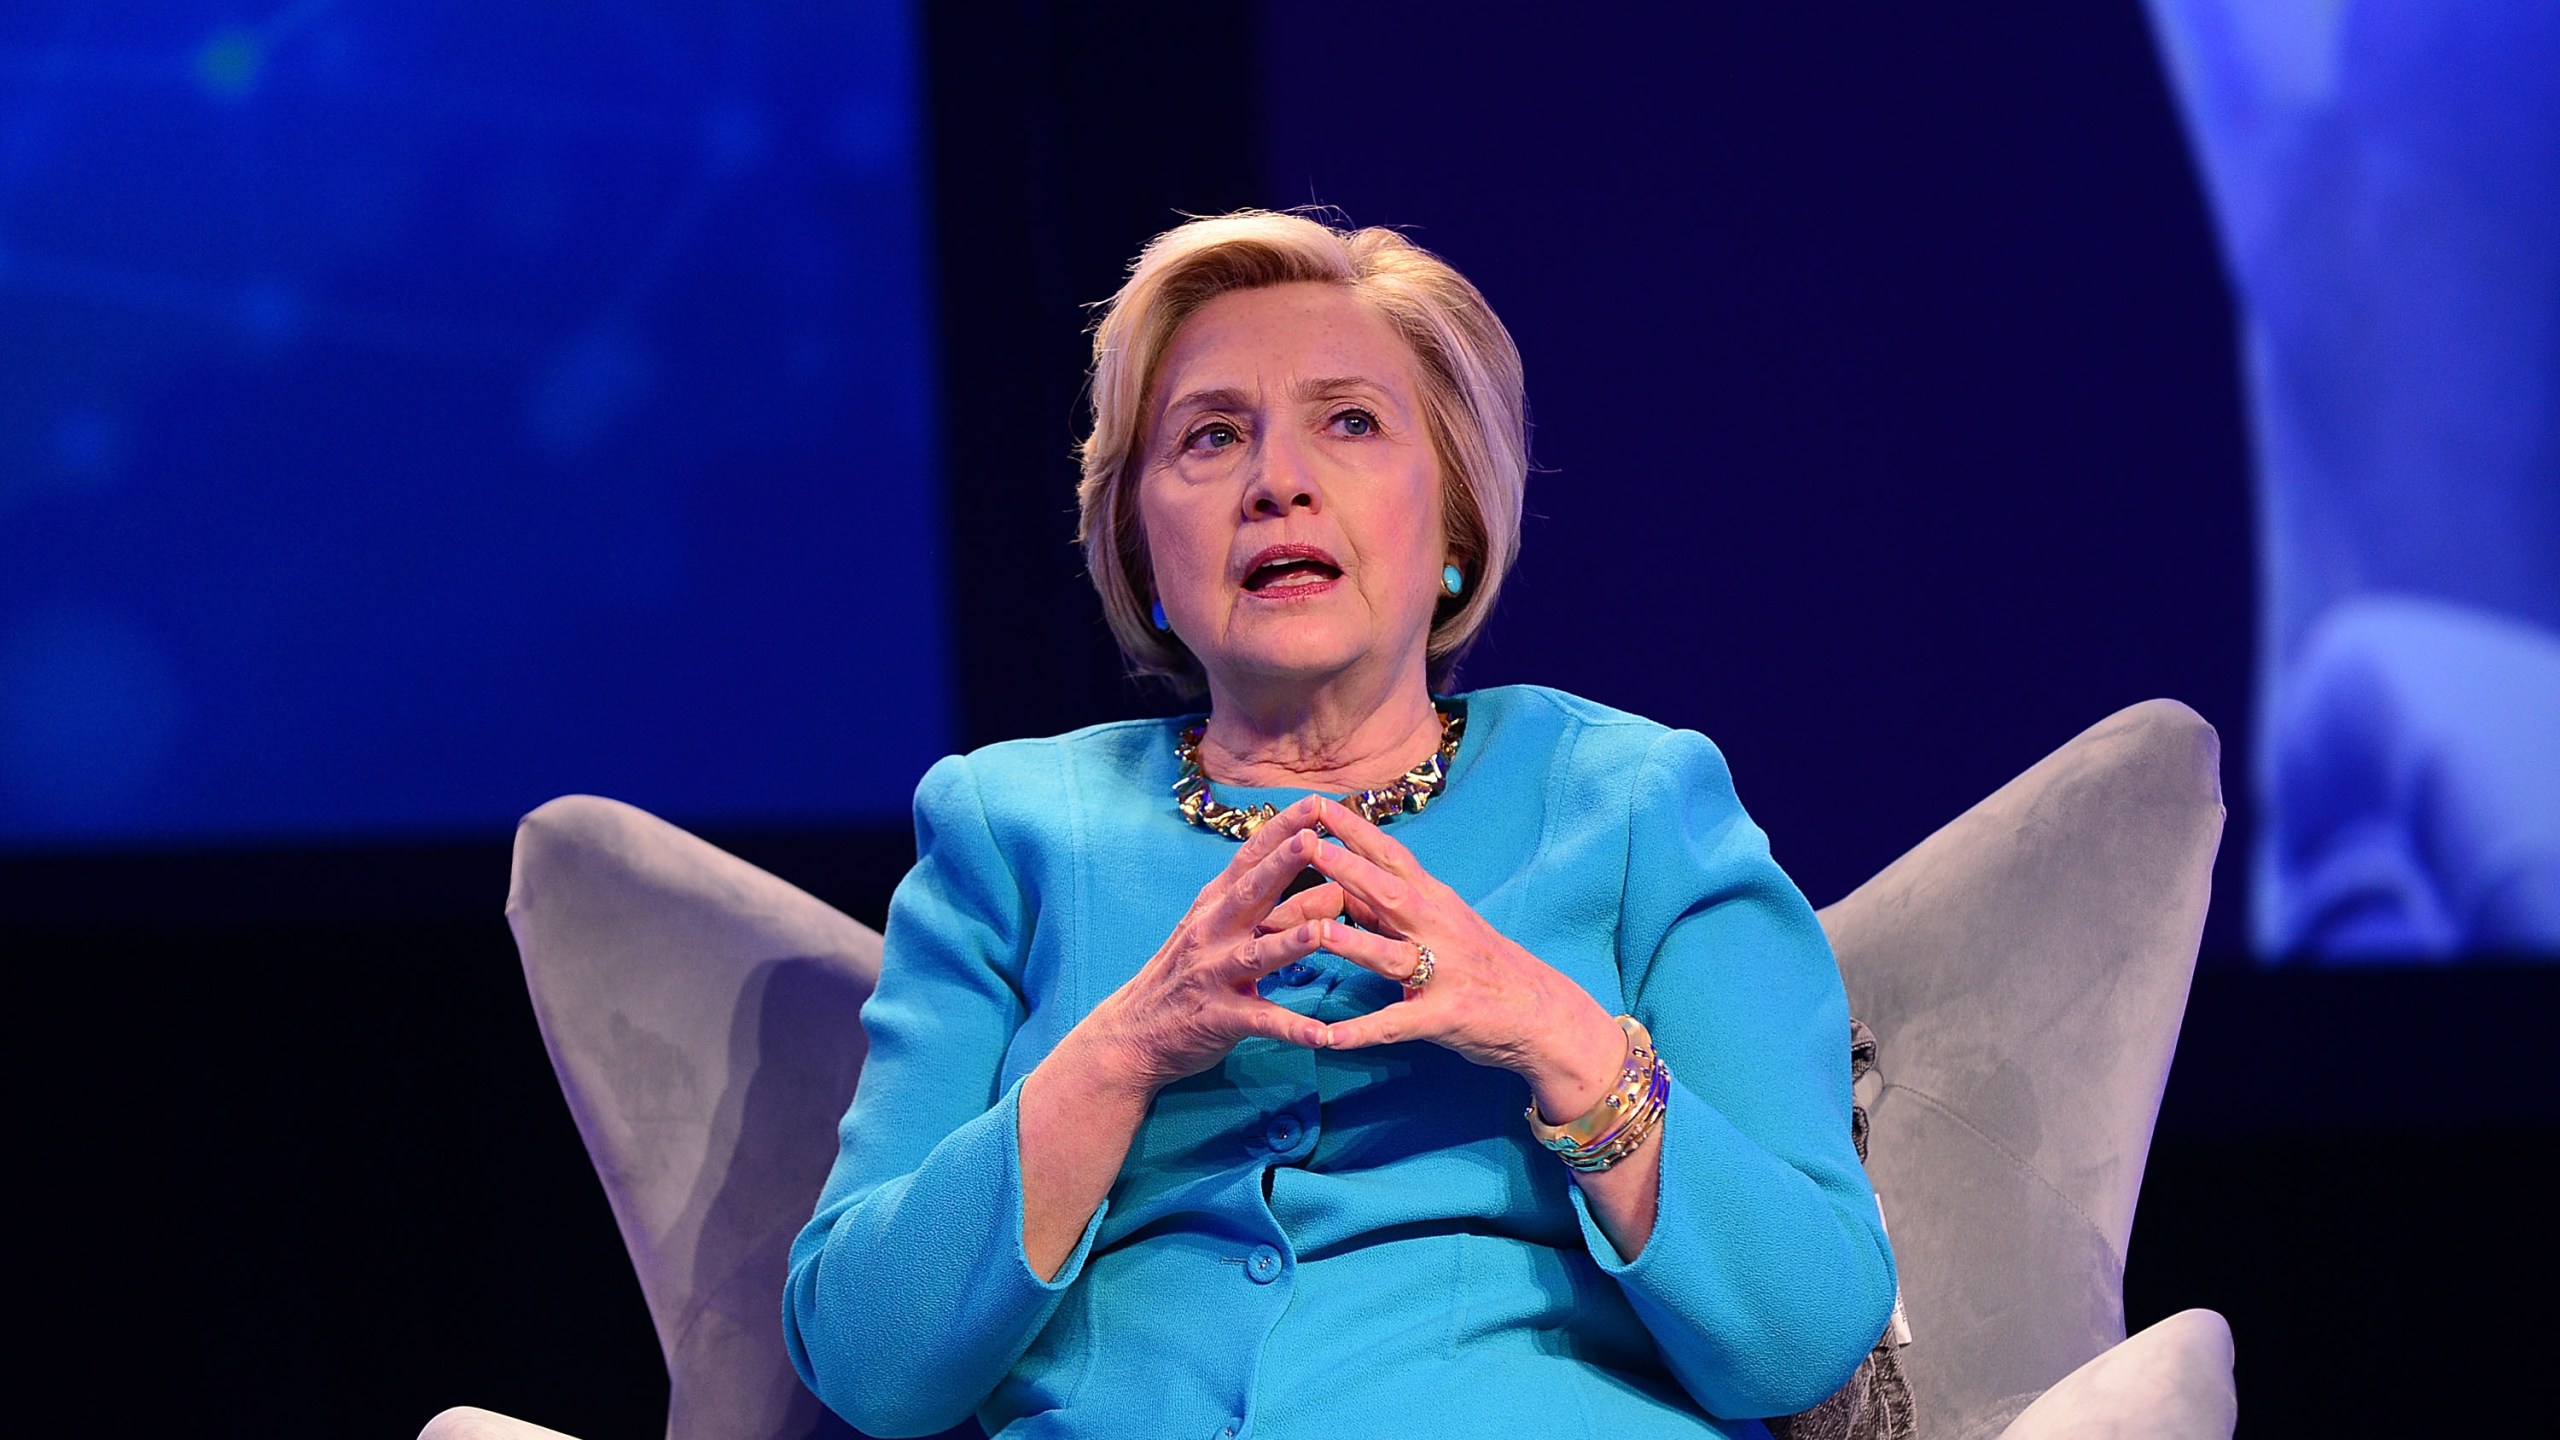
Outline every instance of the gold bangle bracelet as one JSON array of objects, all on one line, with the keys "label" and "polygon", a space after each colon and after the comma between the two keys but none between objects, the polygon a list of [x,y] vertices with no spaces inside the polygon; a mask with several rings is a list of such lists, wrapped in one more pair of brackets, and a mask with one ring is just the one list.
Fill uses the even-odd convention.
[{"label": "gold bangle bracelet", "polygon": [[1652,1128],[1648,1113],[1658,1110],[1666,1094],[1667,1071],[1654,1051],[1648,1030],[1630,1014],[1616,1017],[1628,1046],[1615,1087],[1582,1114],[1561,1124],[1551,1124],[1538,1114],[1534,1101],[1523,1113],[1535,1139],[1543,1146],[1566,1157],[1569,1164],[1586,1161],[1612,1147],[1622,1137],[1640,1145],[1643,1137],[1634,1127]]},{"label": "gold bangle bracelet", "polygon": [[1616,1131],[1591,1146],[1559,1151],[1559,1157],[1571,1168],[1584,1174],[1608,1169],[1641,1149],[1667,1112],[1669,1092],[1669,1071],[1657,1055],[1654,1061],[1646,1103],[1638,1113]]},{"label": "gold bangle bracelet", "polygon": [[1641,1089],[1621,1110],[1621,1118],[1607,1130],[1582,1143],[1574,1145],[1552,1144],[1549,1147],[1569,1156],[1594,1154],[1603,1151],[1644,1121],[1653,1104],[1652,1087],[1652,1067],[1648,1066],[1640,1076]]},{"label": "gold bangle bracelet", "polygon": [[1644,1092],[1649,1060],[1650,1039],[1642,1024],[1629,1015],[1615,1017],[1628,1046],[1615,1086],[1582,1114],[1561,1123],[1548,1123],[1537,1111],[1534,1101],[1524,1109],[1524,1117],[1538,1142],[1551,1149],[1587,1147],[1604,1132],[1616,1128],[1639,1103]]}]

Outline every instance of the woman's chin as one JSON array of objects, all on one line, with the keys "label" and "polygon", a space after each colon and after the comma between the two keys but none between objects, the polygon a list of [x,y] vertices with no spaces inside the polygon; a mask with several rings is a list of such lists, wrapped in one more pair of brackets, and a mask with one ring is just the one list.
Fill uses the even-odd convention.
[{"label": "woman's chin", "polygon": [[1357,670],[1373,651],[1367,637],[1342,634],[1340,627],[1317,624],[1312,617],[1298,623],[1255,628],[1258,632],[1209,661],[1209,669],[1258,686],[1280,684],[1314,687]]}]

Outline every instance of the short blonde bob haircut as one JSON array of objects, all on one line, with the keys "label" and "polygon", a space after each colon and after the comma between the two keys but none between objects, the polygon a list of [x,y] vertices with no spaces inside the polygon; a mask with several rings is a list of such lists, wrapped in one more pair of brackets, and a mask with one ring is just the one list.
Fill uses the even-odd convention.
[{"label": "short blonde bob haircut", "polygon": [[1440,692],[1480,632],[1517,553],[1529,457],[1522,364],[1515,343],[1478,290],[1446,262],[1393,230],[1336,228],[1302,214],[1249,210],[1188,221],[1150,240],[1096,324],[1091,384],[1093,427],[1081,446],[1080,542],[1114,636],[1135,672],[1163,677],[1188,696],[1205,691],[1205,676],[1196,658],[1172,634],[1153,627],[1151,570],[1137,498],[1150,404],[1161,363],[1181,325],[1207,302],[1229,292],[1300,282],[1342,285],[1376,309],[1406,340],[1418,363],[1421,409],[1440,470],[1444,532],[1466,581],[1461,597],[1440,602],[1427,641],[1428,683]]}]

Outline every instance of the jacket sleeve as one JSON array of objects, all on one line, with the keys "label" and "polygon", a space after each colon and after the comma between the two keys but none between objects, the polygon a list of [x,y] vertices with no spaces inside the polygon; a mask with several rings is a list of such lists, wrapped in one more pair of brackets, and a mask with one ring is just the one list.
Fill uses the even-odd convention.
[{"label": "jacket sleeve", "polygon": [[1827,941],[1809,904],[1771,858],[1766,838],[1742,811],[1721,755],[1702,735],[1678,730],[1660,736],[1639,768],[1633,793],[1618,955],[1628,1001],[1674,1075],[1668,1112],[1654,1142],[1662,1146],[1659,1212],[1648,1242],[1629,1262],[1596,1225],[1578,1187],[1573,1196],[1591,1254],[1620,1284],[1681,1382],[1710,1413],[1735,1418],[1791,1414],[1817,1404],[1843,1383],[1887,1326],[1897,1281],[1875,1198],[1851,1141],[1847,1000]]},{"label": "jacket sleeve", "polygon": [[886,1437],[929,1435],[956,1425],[981,1405],[1029,1346],[1083,1266],[1106,1201],[1053,1281],[1035,1275],[1022,1248],[1023,1208],[1017,1125],[1019,1086],[996,1092],[1004,1055],[1026,1012],[1019,986],[1031,908],[993,837],[969,761],[955,756],[938,763],[920,784],[915,803],[919,859],[892,899],[878,987],[861,1012],[869,1047],[854,1101],[840,1126],[840,1151],[812,1218],[790,1249],[783,1319],[788,1353],[801,1378],[822,1401],[860,1431]]}]

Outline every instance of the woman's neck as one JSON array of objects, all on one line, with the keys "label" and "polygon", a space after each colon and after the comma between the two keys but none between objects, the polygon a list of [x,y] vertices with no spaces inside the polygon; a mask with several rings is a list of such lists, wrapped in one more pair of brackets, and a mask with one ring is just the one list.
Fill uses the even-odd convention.
[{"label": "woman's neck", "polygon": [[1430,753],[1440,744],[1440,723],[1423,676],[1417,672],[1399,683],[1371,688],[1344,683],[1259,690],[1211,682],[1212,707],[1199,750],[1202,768],[1212,780],[1230,785],[1349,791],[1387,785]]}]

